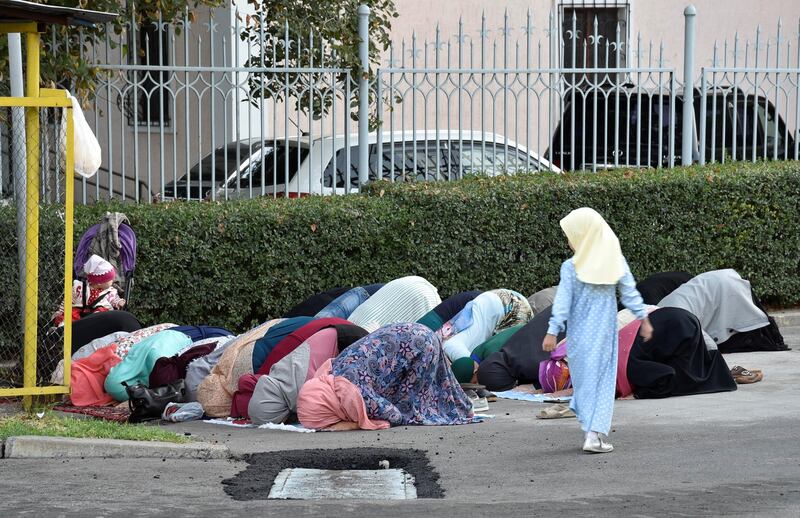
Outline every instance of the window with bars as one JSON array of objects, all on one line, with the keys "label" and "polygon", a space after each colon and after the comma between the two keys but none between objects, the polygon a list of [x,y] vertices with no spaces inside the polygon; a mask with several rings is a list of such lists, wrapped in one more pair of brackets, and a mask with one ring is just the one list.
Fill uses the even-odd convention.
[{"label": "window with bars", "polygon": [[[562,2],[560,9],[561,33],[562,40],[561,53],[562,67],[566,69],[573,68],[621,68],[626,66],[630,9],[628,2],[600,1],[588,1]],[[612,86],[624,81],[624,74],[602,73],[565,74],[565,79],[569,85],[580,87]]]},{"label": "window with bars", "polygon": [[135,41],[130,42],[128,55],[129,63],[138,68],[129,74],[129,80],[133,83],[127,96],[127,125],[140,127],[159,126],[169,127],[171,122],[170,99],[170,89],[166,84],[169,79],[169,73],[148,68],[169,65],[169,29],[165,26],[159,27],[157,23],[145,20],[140,25],[136,32]]}]

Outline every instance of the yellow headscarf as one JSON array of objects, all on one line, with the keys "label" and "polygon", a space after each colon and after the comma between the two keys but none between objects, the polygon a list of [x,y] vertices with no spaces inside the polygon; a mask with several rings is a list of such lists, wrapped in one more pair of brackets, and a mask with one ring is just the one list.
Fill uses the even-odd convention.
[{"label": "yellow headscarf", "polygon": [[593,209],[584,207],[573,211],[561,220],[560,224],[569,241],[575,250],[573,261],[578,279],[583,282],[590,284],[599,284],[606,285],[615,284],[623,277],[623,258],[618,238],[610,227],[600,214]]}]

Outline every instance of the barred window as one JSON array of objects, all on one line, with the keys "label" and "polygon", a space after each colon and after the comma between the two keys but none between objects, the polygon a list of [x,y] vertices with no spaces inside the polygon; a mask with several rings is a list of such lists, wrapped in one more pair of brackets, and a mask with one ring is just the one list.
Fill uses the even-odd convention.
[{"label": "barred window", "polygon": [[[159,127],[160,126],[169,127],[171,122],[170,90],[167,85],[169,73],[149,68],[169,65],[169,29],[165,26],[159,27],[157,23],[145,20],[140,25],[136,32],[135,39],[129,46],[128,63],[137,67],[131,74],[131,81],[135,83],[127,95],[128,99],[127,120],[129,126],[145,127],[150,126]],[[132,110],[136,104],[136,111]]]},{"label": "barred window", "polygon": [[[630,15],[630,6],[628,1],[598,0],[594,1],[564,0],[560,6],[561,37],[563,42],[561,59],[563,68],[624,68],[626,64]],[[602,86],[611,86],[623,80],[624,74],[584,74],[568,74],[565,79],[571,85],[588,87],[597,85]],[[595,20],[598,26],[595,30]]]}]

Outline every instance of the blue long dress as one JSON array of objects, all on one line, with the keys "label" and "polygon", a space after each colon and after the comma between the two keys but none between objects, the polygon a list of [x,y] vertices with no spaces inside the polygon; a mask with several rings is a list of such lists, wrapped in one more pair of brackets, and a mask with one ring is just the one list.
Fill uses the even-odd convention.
[{"label": "blue long dress", "polygon": [[559,335],[567,321],[567,349],[569,369],[574,391],[570,407],[576,413],[583,430],[606,434],[610,431],[614,405],[618,350],[618,337],[616,325],[617,306],[615,288],[619,289],[622,303],[641,320],[646,316],[645,307],[627,263],[623,257],[624,273],[616,285],[597,285],[585,283],[579,280],[572,259],[565,261],[560,268],[560,281],[553,305],[548,334]]}]

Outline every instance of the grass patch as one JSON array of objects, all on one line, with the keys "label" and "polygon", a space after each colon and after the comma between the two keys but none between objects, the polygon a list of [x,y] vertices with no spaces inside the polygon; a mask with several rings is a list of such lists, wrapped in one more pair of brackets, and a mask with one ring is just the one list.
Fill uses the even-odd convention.
[{"label": "grass patch", "polygon": [[79,438],[101,438],[143,441],[161,441],[175,443],[186,443],[191,440],[187,437],[164,430],[154,426],[135,424],[120,423],[92,419],[61,417],[46,413],[44,417],[39,418],[35,415],[18,415],[7,417],[0,417],[0,440],[15,436],[31,435],[36,436],[53,436]]}]

